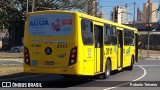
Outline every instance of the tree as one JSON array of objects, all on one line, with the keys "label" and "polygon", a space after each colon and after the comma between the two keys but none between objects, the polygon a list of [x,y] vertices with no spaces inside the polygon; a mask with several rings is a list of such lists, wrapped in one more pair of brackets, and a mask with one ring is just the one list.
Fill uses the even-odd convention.
[{"label": "tree", "polygon": [[3,26],[8,29],[12,27],[12,28],[16,25],[18,24],[15,22],[19,21],[18,17],[19,19],[18,10],[15,8],[14,7],[13,2],[10,0],[3,0],[1,1],[0,2],[0,10],[1,8],[0,13],[0,28],[2,29]]}]

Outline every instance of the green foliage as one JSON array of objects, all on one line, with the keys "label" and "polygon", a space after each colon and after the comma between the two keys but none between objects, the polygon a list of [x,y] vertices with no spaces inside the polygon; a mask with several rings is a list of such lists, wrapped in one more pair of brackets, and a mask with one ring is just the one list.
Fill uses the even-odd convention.
[{"label": "green foliage", "polygon": [[0,28],[2,31],[2,27],[9,29],[13,28],[11,29],[13,29],[17,27],[18,25],[19,19],[19,15],[20,17],[18,9],[16,8],[15,7],[12,0],[1,0],[0,3]]}]

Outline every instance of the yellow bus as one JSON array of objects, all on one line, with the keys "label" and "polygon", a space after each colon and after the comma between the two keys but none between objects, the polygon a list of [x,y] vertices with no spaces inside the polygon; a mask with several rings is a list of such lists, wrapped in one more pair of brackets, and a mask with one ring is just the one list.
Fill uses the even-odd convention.
[{"label": "yellow bus", "polygon": [[95,17],[78,12],[67,11],[55,10],[45,10],[43,11],[29,12],[26,16],[25,26],[24,43],[24,72],[33,73],[46,73],[66,75],[91,76],[97,75],[101,75],[105,78],[108,78],[113,70],[120,70],[126,67],[130,70],[132,70],[133,66],[138,60],[138,32],[136,28],[129,27],[124,25],[115,23],[107,20]]}]

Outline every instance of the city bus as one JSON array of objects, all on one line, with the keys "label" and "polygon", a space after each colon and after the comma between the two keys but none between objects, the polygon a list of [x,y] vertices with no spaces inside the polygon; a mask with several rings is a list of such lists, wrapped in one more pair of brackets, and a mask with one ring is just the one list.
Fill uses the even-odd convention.
[{"label": "city bus", "polygon": [[112,71],[116,71],[121,70],[124,68],[128,68],[129,70],[133,70],[133,64],[138,63],[138,30],[135,28],[116,23],[111,21],[96,17],[85,14],[78,12],[71,11],[55,10],[46,10],[42,11],[30,12],[26,14],[24,38],[24,72],[29,73],[41,73],[65,75],[86,76],[92,76],[101,75],[105,79],[109,77]]}]

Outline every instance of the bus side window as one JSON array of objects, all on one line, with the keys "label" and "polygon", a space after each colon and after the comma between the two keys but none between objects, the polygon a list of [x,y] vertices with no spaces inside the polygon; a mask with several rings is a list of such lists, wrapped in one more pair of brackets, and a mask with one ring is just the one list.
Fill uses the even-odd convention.
[{"label": "bus side window", "polygon": [[93,32],[92,28],[93,26],[92,21],[84,19],[82,19],[81,22],[82,36],[83,44],[86,45],[93,45]]},{"label": "bus side window", "polygon": [[124,45],[129,45],[130,44],[129,40],[130,42],[129,37],[129,30],[128,29],[124,29]]},{"label": "bus side window", "polygon": [[110,45],[111,43],[111,30],[110,25],[105,25],[104,30],[105,34],[104,32],[104,44],[106,45]]},{"label": "bus side window", "polygon": [[129,45],[133,46],[134,44],[134,31],[133,31],[126,29],[124,31],[124,45]]},{"label": "bus side window", "polygon": [[111,26],[111,37],[112,45],[116,45],[117,43],[117,31],[115,26]]},{"label": "bus side window", "polygon": [[130,45],[134,46],[134,31],[130,31]]}]

